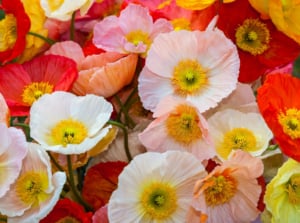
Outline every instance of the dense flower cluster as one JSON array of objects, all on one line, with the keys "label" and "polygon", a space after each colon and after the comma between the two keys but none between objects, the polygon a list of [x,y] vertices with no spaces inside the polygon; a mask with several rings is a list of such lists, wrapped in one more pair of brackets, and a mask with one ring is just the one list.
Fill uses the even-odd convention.
[{"label": "dense flower cluster", "polygon": [[155,0],[151,1],[133,0],[1,0],[0,5],[0,222],[17,223],[124,223],[166,222],[183,223],[265,223],[298,222],[300,204],[300,130],[300,58],[300,7],[296,0]]}]

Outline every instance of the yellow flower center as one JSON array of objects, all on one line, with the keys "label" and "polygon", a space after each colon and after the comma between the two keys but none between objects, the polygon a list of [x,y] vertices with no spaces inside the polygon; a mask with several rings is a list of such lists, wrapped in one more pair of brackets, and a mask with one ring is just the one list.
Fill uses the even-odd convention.
[{"label": "yellow flower center", "polygon": [[291,177],[286,185],[286,190],[288,194],[288,197],[290,202],[295,205],[299,205],[300,203],[300,174],[296,174]]},{"label": "yellow flower center", "polygon": [[174,69],[173,74],[171,81],[174,87],[175,93],[179,95],[184,96],[196,94],[199,94],[201,90],[205,88],[208,84],[208,82],[207,73],[199,63],[195,60],[181,60]]},{"label": "yellow flower center", "polygon": [[136,46],[140,43],[142,43],[146,45],[147,45],[147,49],[148,49],[151,43],[151,41],[149,37],[149,34],[144,32],[140,30],[135,30],[137,31],[133,31],[127,34],[126,37],[127,41],[128,41],[135,45]]},{"label": "yellow flower center", "polygon": [[53,89],[53,86],[46,82],[32,82],[32,83],[24,87],[22,97],[22,101],[30,106],[38,99],[44,94],[48,93],[52,93]]},{"label": "yellow flower center", "polygon": [[48,194],[44,192],[47,191],[48,185],[48,178],[47,173],[43,172],[37,172],[29,171],[23,175],[18,178],[16,182],[16,194],[19,199],[26,205],[31,205],[38,206],[39,204],[40,203],[48,198]]},{"label": "yellow flower center", "polygon": [[54,11],[61,7],[61,6],[64,2],[64,0],[48,0],[48,4],[51,11]]},{"label": "yellow flower center", "polygon": [[220,156],[225,159],[228,157],[232,150],[240,149],[245,151],[250,152],[257,150],[257,144],[255,135],[249,129],[245,128],[234,128],[224,134],[222,143],[220,143],[217,147],[217,151]]},{"label": "yellow flower center", "polygon": [[81,222],[76,219],[72,217],[68,216],[66,217],[65,217],[55,222],[58,223],[79,223]]},{"label": "yellow flower center", "polygon": [[188,145],[192,143],[197,140],[202,138],[202,132],[199,126],[198,127],[199,118],[196,110],[194,107],[186,105],[180,105],[176,107],[176,108],[169,116],[166,121],[166,129],[169,136],[175,140],[175,141],[184,145]]},{"label": "yellow flower center", "polygon": [[74,120],[70,118],[70,119],[63,120],[58,123],[51,131],[52,142],[56,145],[59,144],[63,145],[64,147],[68,144],[80,144],[87,136],[87,129],[84,124],[76,120]]},{"label": "yellow flower center", "polygon": [[278,120],[283,129],[283,132],[290,136],[293,139],[299,139],[300,137],[300,110],[296,109],[288,109],[284,115],[284,113],[280,113],[278,116]]},{"label": "yellow flower center", "polygon": [[191,30],[190,21],[185,18],[176,18],[178,19],[173,19],[171,22],[174,28],[174,30]]},{"label": "yellow flower center", "polygon": [[17,25],[15,16],[12,14],[6,14],[4,18],[0,20],[0,52],[6,51],[7,50],[13,48],[17,39]]},{"label": "yellow flower center", "polygon": [[163,220],[167,218],[173,214],[177,208],[177,198],[176,191],[174,187],[166,183],[158,182],[153,182],[145,187],[142,192],[141,195],[140,199],[141,207],[141,211],[147,215],[152,219],[158,220]]},{"label": "yellow flower center", "polygon": [[227,202],[234,196],[237,190],[237,181],[226,172],[230,170],[225,170],[223,173],[216,175],[213,176],[206,181],[204,185],[205,189],[204,192],[206,203],[209,206],[214,206],[226,203]]},{"label": "yellow flower center", "polygon": [[259,19],[248,19],[243,22],[243,24],[238,27],[236,33],[235,32],[236,42],[237,46],[242,50],[246,51],[255,56],[261,54],[266,51],[269,47],[270,37],[270,33],[266,25],[258,20]]}]

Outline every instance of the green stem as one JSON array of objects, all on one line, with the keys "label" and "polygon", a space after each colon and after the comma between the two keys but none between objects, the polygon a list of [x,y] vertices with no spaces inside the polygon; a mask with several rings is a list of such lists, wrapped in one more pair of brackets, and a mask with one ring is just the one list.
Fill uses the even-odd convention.
[{"label": "green stem", "polygon": [[30,129],[29,125],[22,123],[11,123],[11,126],[21,127],[23,130],[25,134],[27,141],[32,141],[32,138],[30,136]]},{"label": "green stem", "polygon": [[121,123],[111,120],[110,119],[107,123],[118,127],[122,129],[124,134],[124,146],[126,155],[129,162],[132,160],[132,156],[129,149],[128,140],[128,132],[126,126]]},{"label": "green stem", "polygon": [[52,45],[57,42],[53,40],[37,33],[36,33],[29,31],[27,34],[37,37],[43,40],[50,45]]},{"label": "green stem", "polygon": [[93,211],[93,209],[89,204],[84,201],[82,197],[79,193],[76,187],[74,180],[73,171],[72,166],[71,155],[67,155],[68,170],[69,176],[69,181],[71,189],[74,195],[78,201],[78,202],[84,206],[87,211]]},{"label": "green stem", "polygon": [[76,13],[75,15],[76,12],[74,11],[71,18],[70,31],[70,40],[74,40],[75,34],[75,17]]},{"label": "green stem", "polygon": [[0,222],[7,222],[7,218],[1,217],[0,218]]}]

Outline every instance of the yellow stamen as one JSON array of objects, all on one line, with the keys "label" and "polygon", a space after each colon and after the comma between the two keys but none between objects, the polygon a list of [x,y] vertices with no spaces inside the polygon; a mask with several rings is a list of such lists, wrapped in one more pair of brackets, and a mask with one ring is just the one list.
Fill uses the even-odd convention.
[{"label": "yellow stamen", "polygon": [[23,102],[28,105],[31,106],[33,103],[34,102],[44,94],[48,93],[52,93],[53,89],[53,86],[46,82],[34,82],[24,87],[22,97]]},{"label": "yellow stamen", "polygon": [[198,94],[208,85],[208,81],[207,72],[199,63],[198,61],[194,60],[181,60],[174,69],[173,74],[172,80],[171,80],[174,87],[175,93],[182,96],[193,95]]},{"label": "yellow stamen", "polygon": [[135,30],[137,31],[133,31],[127,34],[126,37],[127,41],[131,42],[132,43],[136,46],[140,43],[146,44],[148,49],[151,43],[151,41],[149,37],[149,34],[144,32],[140,30]]},{"label": "yellow stamen", "polygon": [[174,28],[174,30],[191,30],[191,26],[190,21],[185,18],[176,18],[178,19],[173,19],[171,22]]},{"label": "yellow stamen", "polygon": [[12,14],[6,14],[4,19],[0,20],[0,52],[6,51],[7,50],[13,48],[17,39],[17,25],[15,16]]},{"label": "yellow stamen", "polygon": [[56,145],[59,144],[64,146],[64,148],[68,144],[80,144],[87,136],[87,129],[83,123],[76,120],[71,119],[67,119],[61,121],[55,125],[55,126],[51,131],[51,140],[55,146]]},{"label": "yellow stamen", "polygon": [[295,205],[299,205],[300,203],[300,174],[296,174],[291,177],[286,185],[286,190],[288,194],[288,197],[290,202]]},{"label": "yellow stamen", "polygon": [[58,223],[80,223],[80,221],[72,217],[68,216],[67,216],[55,222]]},{"label": "yellow stamen", "polygon": [[64,0],[48,0],[48,4],[51,11],[55,11],[55,10],[59,9],[64,2]]},{"label": "yellow stamen", "polygon": [[237,46],[241,49],[245,51],[250,53],[255,56],[261,54],[266,51],[269,47],[270,37],[270,33],[266,25],[258,20],[259,19],[248,19],[243,22],[243,24],[238,27],[236,33],[235,32],[236,42]]},{"label": "yellow stamen", "polygon": [[288,135],[293,139],[299,139],[300,137],[300,110],[296,109],[288,109],[285,113],[285,115],[282,111],[278,116],[278,120],[283,129],[283,132]]},{"label": "yellow stamen", "polygon": [[255,135],[249,129],[245,128],[233,128],[233,129],[224,134],[223,140],[222,143],[217,146],[217,151],[220,156],[225,159],[227,159],[228,155],[230,154],[232,150],[240,149],[249,152],[256,151],[257,149],[257,144]]},{"label": "yellow stamen", "polygon": [[223,204],[229,201],[235,194],[237,190],[237,181],[231,176],[230,175],[230,170],[226,169],[223,173],[217,174],[208,179],[204,184],[203,187],[207,187],[204,191],[205,198],[207,206],[214,206]]},{"label": "yellow stamen", "polygon": [[166,129],[169,136],[173,138],[176,142],[180,143],[186,146],[202,138],[202,132],[199,126],[198,127],[199,119],[196,109],[194,107],[186,105],[180,105],[176,107],[176,108],[169,116],[166,121]]},{"label": "yellow stamen", "polygon": [[40,202],[41,202],[47,199],[49,195],[46,193],[48,186],[48,180],[47,173],[43,172],[35,172],[31,171],[24,174],[17,179],[16,184],[16,194],[17,196],[24,204],[29,205],[34,205],[38,206]]},{"label": "yellow stamen", "polygon": [[141,212],[146,214],[147,215],[152,219],[154,219],[158,221],[162,221],[167,218],[173,213],[174,213],[177,208],[177,197],[175,188],[169,184],[160,182],[154,182],[144,187],[142,192],[141,195],[140,199],[141,207]]}]

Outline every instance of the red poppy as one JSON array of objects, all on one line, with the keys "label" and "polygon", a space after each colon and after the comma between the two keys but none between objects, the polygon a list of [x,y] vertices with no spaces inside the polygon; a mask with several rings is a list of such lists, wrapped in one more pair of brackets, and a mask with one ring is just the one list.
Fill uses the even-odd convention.
[{"label": "red poppy", "polygon": [[300,94],[300,79],[294,77],[290,74],[278,74],[271,74],[267,76],[265,81],[262,86],[258,89],[257,100],[260,111],[269,127],[273,133],[276,141],[284,154],[300,162],[300,101],[298,97]]},{"label": "red poppy", "polygon": [[25,47],[26,43],[26,35],[30,28],[30,20],[28,16],[25,12],[23,5],[20,0],[2,0],[2,4],[0,6],[0,11],[2,15],[2,18],[0,18],[0,27],[1,31],[0,40],[0,64],[6,63],[12,60],[18,56],[22,53]]},{"label": "red poppy", "polygon": [[58,201],[51,212],[43,219],[39,222],[42,223],[46,223],[67,222],[74,222],[87,223],[91,223],[93,214],[92,212],[85,212],[83,207],[77,203],[67,198],[65,198]]},{"label": "red poppy", "polygon": [[11,116],[27,116],[32,103],[45,93],[51,93],[54,91],[69,91],[73,83],[78,76],[77,65],[73,60],[65,57],[54,55],[44,55],[36,58],[21,65],[19,64],[10,64],[0,67],[0,92],[4,97],[7,103],[11,113]]},{"label": "red poppy", "polygon": [[82,193],[83,198],[96,210],[107,204],[112,193],[117,187],[118,181],[118,177],[127,163],[118,161],[120,162],[112,162],[100,163],[91,167],[87,172],[84,181]]},{"label": "red poppy", "polygon": [[[247,0],[239,0],[228,4],[223,4],[219,6],[219,17],[217,24],[217,27],[223,31],[228,38],[229,38],[237,45],[241,62],[240,70],[239,81],[245,83],[250,83],[256,80],[267,71],[266,70],[285,65],[296,59],[300,52],[300,47],[297,43],[281,32],[276,29],[271,20],[262,20],[259,13],[253,9]],[[211,7],[218,7],[215,5]]]}]

